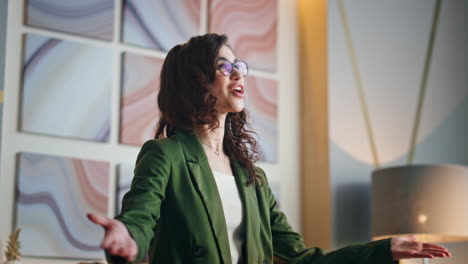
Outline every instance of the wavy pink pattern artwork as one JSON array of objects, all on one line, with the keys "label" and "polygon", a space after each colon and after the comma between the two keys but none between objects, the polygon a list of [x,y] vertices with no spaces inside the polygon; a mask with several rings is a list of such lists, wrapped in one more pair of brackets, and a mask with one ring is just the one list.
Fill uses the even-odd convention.
[{"label": "wavy pink pattern artwork", "polygon": [[100,245],[103,235],[103,230],[89,221],[86,217],[86,213],[94,213],[100,215],[107,215],[108,208],[109,174],[109,163],[30,153],[20,153],[19,158],[19,165],[17,186],[16,219],[16,225],[21,228],[22,253],[26,256],[35,256],[50,257],[100,259],[104,258]]},{"label": "wavy pink pattern artwork", "polygon": [[120,143],[131,145],[141,145],[146,141],[153,138],[156,130],[156,125],[159,118],[159,110],[157,106],[157,96],[159,89],[159,76],[163,61],[162,59],[148,57],[129,53],[125,53],[123,60],[123,76],[122,89],[121,112],[120,137]]},{"label": "wavy pink pattern artwork", "polygon": [[32,26],[42,28],[64,32],[107,40],[113,40],[114,6],[114,0],[27,0],[25,23]]},{"label": "wavy pink pattern artwork", "polygon": [[173,0],[169,1],[165,0],[140,1],[136,0],[125,0],[123,3],[123,41],[127,43],[163,51],[167,51],[174,46],[188,41],[190,37],[200,34],[200,20],[201,0]]},{"label": "wavy pink pattern artwork", "polygon": [[211,0],[209,8],[209,32],[223,33],[227,34],[229,42],[238,58],[247,61],[252,69],[272,72],[276,72],[277,68],[276,56],[277,44],[277,0],[258,0],[254,1],[248,0],[229,1],[219,0]]},{"label": "wavy pink pattern artwork", "polygon": [[260,157],[262,161],[271,162],[277,162],[278,130],[277,126],[278,114],[278,99],[277,94],[278,90],[277,81],[253,76],[250,76],[245,79],[247,92],[246,101],[246,108],[250,114],[250,120],[253,130],[258,134],[259,142],[259,147]]}]

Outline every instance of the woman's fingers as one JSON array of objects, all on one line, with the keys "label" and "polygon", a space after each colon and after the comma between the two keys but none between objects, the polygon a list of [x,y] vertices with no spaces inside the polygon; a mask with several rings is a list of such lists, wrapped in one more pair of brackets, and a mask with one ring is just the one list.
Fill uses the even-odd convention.
[{"label": "woman's fingers", "polygon": [[451,255],[449,251],[445,248],[441,246],[435,244],[418,242],[411,236],[392,237],[391,248],[392,254],[395,260],[405,259],[410,258],[423,258],[446,257],[450,257]]},{"label": "woman's fingers", "polygon": [[101,246],[104,249],[109,249],[112,245],[117,244],[117,240],[115,236],[113,235],[106,235],[104,238],[104,239]]},{"label": "woman's fingers", "polygon": [[449,252],[447,248],[445,248],[445,247],[430,243],[423,243],[423,248],[426,249],[433,249],[442,250],[448,253]]},{"label": "woman's fingers", "polygon": [[133,262],[136,258],[136,254],[132,254],[130,250],[131,249],[126,248],[122,248],[118,251],[117,255],[126,259],[128,260],[126,261]]},{"label": "woman's fingers", "polygon": [[135,260],[137,252],[136,244],[130,242],[126,243],[122,243],[114,242],[113,243],[109,248],[107,251],[112,255],[117,255],[126,259],[131,262]]},{"label": "woman's fingers", "polygon": [[123,225],[118,221],[110,218],[104,217],[89,213],[87,215],[88,219],[94,223],[100,225],[106,229],[106,232],[101,247],[105,250],[112,255],[117,255],[127,259],[129,261],[134,261],[136,257],[138,249],[135,241],[131,237],[128,232]]},{"label": "woman's fingers", "polygon": [[435,249],[448,250],[444,247],[436,244],[428,243],[423,243],[423,248],[431,248]]},{"label": "woman's fingers", "polygon": [[116,235],[107,235],[104,240],[101,247],[105,250],[112,255],[117,255],[127,259],[129,261],[134,261],[136,257],[137,253],[137,246],[133,239],[129,237],[127,238],[120,237]]},{"label": "woman's fingers", "polygon": [[137,246],[134,240],[128,240],[126,244],[126,257],[128,261],[134,261],[136,257],[137,253]]},{"label": "woman's fingers", "polygon": [[94,223],[103,226],[105,228],[109,226],[112,222],[113,221],[109,218],[100,216],[90,213],[87,214],[88,219],[92,221]]},{"label": "woman's fingers", "polygon": [[449,253],[445,251],[439,250],[423,250],[424,253],[428,253],[438,257],[448,257],[449,255]]},{"label": "woman's fingers", "polygon": [[434,257],[433,255],[424,253],[414,253],[410,255],[409,254],[408,258],[428,258],[433,259]]},{"label": "woman's fingers", "polygon": [[128,262],[129,260],[131,262],[135,260],[137,253],[137,247],[135,243],[133,243],[133,247],[132,245],[129,249],[129,255]]},{"label": "woman's fingers", "polygon": [[122,257],[128,258],[126,257],[128,257],[128,249],[125,247],[120,246],[116,254]]},{"label": "woman's fingers", "polygon": [[107,251],[112,255],[119,255],[118,253],[121,248],[121,245],[117,243],[112,243]]},{"label": "woman's fingers", "polygon": [[427,243],[423,243],[423,250],[421,251],[432,253],[437,255],[435,256],[440,256],[447,257],[451,256],[450,252],[444,247],[434,244]]}]

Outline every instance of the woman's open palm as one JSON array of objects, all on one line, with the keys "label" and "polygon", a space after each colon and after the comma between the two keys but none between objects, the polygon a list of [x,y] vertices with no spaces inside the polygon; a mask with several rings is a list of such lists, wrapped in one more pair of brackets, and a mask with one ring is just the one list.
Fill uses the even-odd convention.
[{"label": "woman's open palm", "polygon": [[415,236],[407,235],[409,236],[393,237],[391,241],[391,250],[394,260],[406,259],[415,258],[424,258],[445,257],[450,257],[450,252],[445,248],[436,244],[426,243],[416,241]]},{"label": "woman's open palm", "polygon": [[87,216],[92,222],[101,226],[105,229],[105,233],[103,241],[101,247],[109,253],[109,254],[119,256],[126,259],[127,261],[131,262],[135,260],[138,251],[136,243],[129,233],[127,229],[122,222],[111,218],[99,216],[92,214],[88,214]]}]

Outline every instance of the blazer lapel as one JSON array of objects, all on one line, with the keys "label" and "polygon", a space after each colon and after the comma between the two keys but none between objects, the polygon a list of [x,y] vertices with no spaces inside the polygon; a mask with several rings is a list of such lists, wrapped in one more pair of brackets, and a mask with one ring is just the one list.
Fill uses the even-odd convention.
[{"label": "blazer lapel", "polygon": [[214,234],[215,238],[223,263],[231,263],[231,259],[226,222],[222,207],[222,203],[215,180],[208,162],[208,160],[199,140],[197,135],[193,131],[178,130],[176,134],[181,143],[189,171],[193,182],[196,187],[201,198],[210,221],[212,230]]},{"label": "blazer lapel", "polygon": [[236,160],[231,160],[232,167],[234,174],[236,178],[236,182],[239,192],[243,206],[244,215],[245,231],[245,255],[243,256],[247,264],[248,263],[259,263],[259,258],[258,251],[261,250],[256,248],[259,232],[259,222],[258,205],[255,188],[255,184],[248,186],[246,186],[248,179],[248,173]]}]

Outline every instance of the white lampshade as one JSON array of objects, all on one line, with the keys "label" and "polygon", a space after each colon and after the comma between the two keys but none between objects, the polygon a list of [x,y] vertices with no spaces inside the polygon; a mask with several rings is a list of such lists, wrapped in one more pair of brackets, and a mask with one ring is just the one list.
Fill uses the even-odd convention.
[{"label": "white lampshade", "polygon": [[375,170],[372,174],[371,208],[372,222],[372,235],[374,239],[380,239],[392,236],[414,234],[419,241],[440,243],[468,241],[468,167],[455,165],[442,164],[440,165],[416,165],[396,167]]}]

